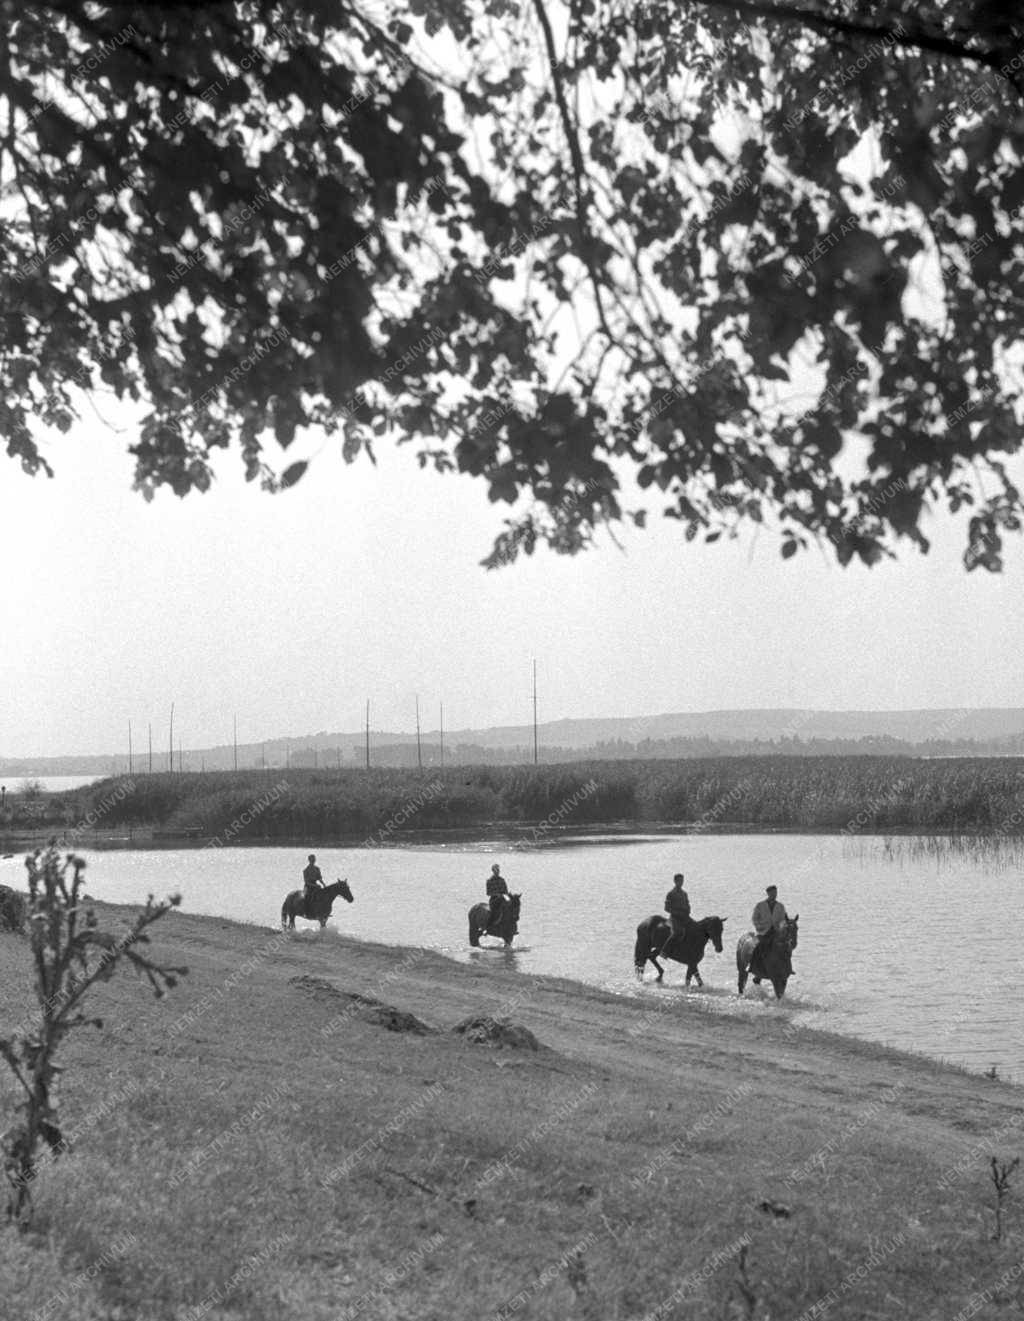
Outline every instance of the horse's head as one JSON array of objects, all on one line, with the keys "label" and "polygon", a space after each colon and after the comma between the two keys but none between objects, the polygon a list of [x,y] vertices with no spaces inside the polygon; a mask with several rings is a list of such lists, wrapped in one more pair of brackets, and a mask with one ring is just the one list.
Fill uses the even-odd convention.
[{"label": "horse's head", "polygon": [[791,952],[797,947],[798,939],[798,928],[799,914],[787,919],[786,929],[785,933],[788,946]]},{"label": "horse's head", "polygon": [[723,944],[724,924],[727,919],[713,916],[703,920],[701,925],[712,942],[715,952],[719,953],[723,952]]},{"label": "horse's head", "polygon": [[347,881],[347,878],[343,880],[339,878],[336,888],[336,892],[349,903],[354,902],[354,897]]},{"label": "horse's head", "polygon": [[512,920],[517,923],[519,919],[521,907],[521,894],[515,893],[509,896],[512,916]]}]

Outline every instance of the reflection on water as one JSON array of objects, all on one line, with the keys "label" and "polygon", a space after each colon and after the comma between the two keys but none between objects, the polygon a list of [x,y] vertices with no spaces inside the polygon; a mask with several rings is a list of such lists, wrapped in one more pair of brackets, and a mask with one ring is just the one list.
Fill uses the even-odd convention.
[{"label": "reflection on water", "polygon": [[488,943],[488,938],[481,937],[481,947],[468,950],[468,960],[487,966],[499,966],[505,970],[517,970],[521,962],[521,956],[530,952],[524,948],[506,948],[503,943],[496,942]]},{"label": "reflection on water", "polygon": [[[588,981],[615,993],[641,997],[653,1012],[706,1012],[739,1015],[784,1014],[793,1024],[844,1032],[953,1061],[980,1073],[995,1065],[1001,1077],[1024,1081],[1024,1024],[1018,1009],[1024,962],[1018,929],[1021,841],[937,843],[933,837],[866,838],[744,834],[645,838],[626,848],[610,849],[595,840],[553,849],[514,849],[503,843],[432,847],[317,850],[326,881],[348,875],[356,903],[336,905],[331,922],[341,932],[375,941],[431,947],[458,961]],[[143,902],[147,895],[181,891],[184,910],[229,917],[277,928],[282,897],[300,883],[304,849],[225,849],[105,852],[90,856],[88,890],[98,899]],[[649,969],[642,985],[633,975],[633,949],[638,921],[660,911],[674,872],[684,870],[694,915],[726,917],[724,953],[708,951],[701,966],[704,990],[683,990],[684,968],[670,963],[660,986]],[[794,959],[796,975],[781,1006],[764,986],[736,995],[735,941],[749,928],[750,912],[770,881],[779,886],[779,897],[800,919],[800,944]],[[523,893],[520,933],[512,950],[468,947],[466,917],[468,906],[484,898],[484,881],[496,857],[512,888]],[[0,882],[22,885],[21,859],[0,862]]]}]

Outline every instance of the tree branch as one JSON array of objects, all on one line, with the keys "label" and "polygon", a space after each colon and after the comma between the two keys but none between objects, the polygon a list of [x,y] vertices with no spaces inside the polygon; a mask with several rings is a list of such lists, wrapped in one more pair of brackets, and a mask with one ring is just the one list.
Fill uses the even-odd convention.
[{"label": "tree branch", "polygon": [[575,211],[581,255],[586,266],[594,293],[598,318],[602,330],[611,342],[617,342],[606,318],[601,291],[601,283],[593,263],[586,220],[584,189],[585,166],[578,135],[569,110],[555,48],[553,32],[542,0],[532,0],[543,32],[552,77],[555,96],[569,148],[574,178]]},{"label": "tree branch", "polygon": [[979,63],[1000,73],[1019,91],[1019,85],[1005,71],[1005,51],[974,47],[941,35],[931,34],[919,29],[912,31],[905,29],[901,20],[896,19],[894,24],[864,24],[838,16],[832,16],[799,7],[776,3],[771,0],[695,0],[701,7],[730,10],[753,17],[800,23],[828,34],[836,34],[869,39],[887,39],[895,46],[946,56],[952,59]]}]

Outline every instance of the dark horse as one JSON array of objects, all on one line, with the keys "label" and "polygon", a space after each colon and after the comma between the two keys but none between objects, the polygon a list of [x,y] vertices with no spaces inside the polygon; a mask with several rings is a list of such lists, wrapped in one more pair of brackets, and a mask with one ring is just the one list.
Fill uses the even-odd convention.
[{"label": "dark horse", "polygon": [[[686,986],[695,978],[698,986],[704,985],[698,970],[708,941],[712,941],[715,951],[721,954],[724,923],[727,919],[709,916],[698,920],[690,920],[686,931],[670,945],[664,957],[687,964]],[[638,925],[634,956],[637,977],[642,979],[647,960],[651,961],[657,970],[658,981],[662,980],[664,971],[657,959],[671,930],[669,921],[656,913]]]},{"label": "dark horse", "polygon": [[294,930],[296,917],[319,922],[320,928],[324,928],[330,915],[334,900],[340,896],[349,903],[353,903],[353,895],[346,879],[316,890],[310,898],[308,912],[304,891],[296,890],[289,893],[282,906],[281,916],[282,928]]},{"label": "dark horse", "polygon": [[752,975],[755,986],[765,978],[772,983],[776,998],[782,999],[789,978],[793,973],[791,955],[798,942],[798,926],[799,914],[787,919],[785,926],[775,932],[771,943],[759,961],[759,966],[752,970],[751,961],[757,945],[757,936],[752,932],[745,933],[738,942],[736,955],[738,975],[738,991],[741,996],[744,992],[748,977]]},{"label": "dark horse", "polygon": [[489,925],[490,913],[489,903],[483,902],[473,906],[468,912],[469,930],[469,942],[472,947],[479,947],[481,935],[497,936],[504,941],[506,948],[511,947],[514,937],[517,933],[521,906],[521,894],[510,894],[508,900],[502,903],[497,920]]}]

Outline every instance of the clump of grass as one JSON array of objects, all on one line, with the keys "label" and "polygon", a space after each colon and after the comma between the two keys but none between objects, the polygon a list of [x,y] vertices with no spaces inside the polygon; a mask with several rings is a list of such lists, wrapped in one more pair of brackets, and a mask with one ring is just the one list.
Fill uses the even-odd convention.
[{"label": "clump of grass", "polygon": [[102,1026],[102,1019],[87,1016],[81,1007],[88,990],[98,982],[108,980],[125,960],[147,978],[157,997],[164,994],[188,968],[158,966],[136,947],[148,943],[147,929],[181,901],[178,895],[157,904],[150,895],[144,910],[121,938],[99,929],[97,917],[82,893],[85,860],[70,854],[62,861],[53,845],[26,858],[29,885],[28,926],[34,973],[34,987],[40,1010],[39,1021],[0,1039],[0,1054],[25,1094],[16,1107],[20,1119],[0,1137],[5,1176],[10,1188],[6,1209],[8,1218],[26,1226],[31,1215],[31,1185],[39,1166],[40,1150],[45,1146],[55,1158],[68,1148],[58,1122],[54,1090],[60,1067],[54,1058],[65,1035],[77,1026]]},{"label": "clump of grass", "polygon": [[1002,1219],[1004,1202],[1009,1193],[1010,1180],[1020,1163],[1019,1157],[1015,1157],[1011,1162],[1001,1162],[993,1155],[990,1161],[992,1182],[994,1186],[996,1202],[995,1207],[995,1232],[993,1237],[996,1242],[1001,1240],[1003,1229]]}]

